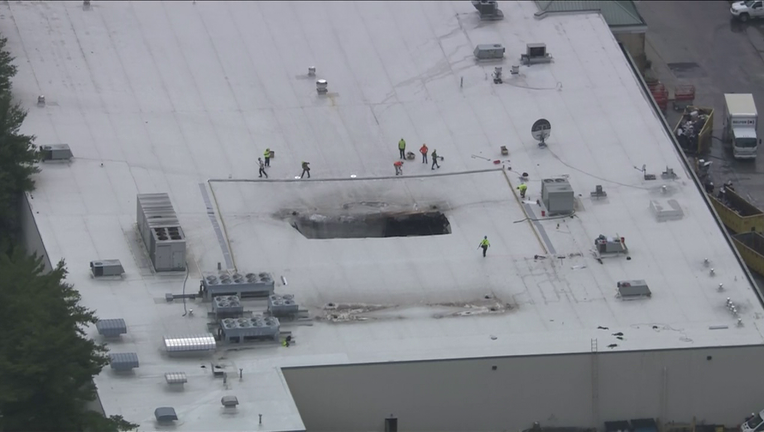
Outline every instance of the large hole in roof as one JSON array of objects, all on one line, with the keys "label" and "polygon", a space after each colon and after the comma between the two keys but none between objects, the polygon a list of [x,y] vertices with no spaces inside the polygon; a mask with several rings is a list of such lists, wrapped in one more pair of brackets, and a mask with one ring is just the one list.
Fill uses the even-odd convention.
[{"label": "large hole in roof", "polygon": [[317,214],[306,216],[301,215],[292,220],[291,225],[304,236],[309,239],[371,238],[423,236],[443,235],[451,233],[450,223],[445,215],[437,210],[429,212],[423,212],[399,214],[390,214],[344,215],[331,217]]}]

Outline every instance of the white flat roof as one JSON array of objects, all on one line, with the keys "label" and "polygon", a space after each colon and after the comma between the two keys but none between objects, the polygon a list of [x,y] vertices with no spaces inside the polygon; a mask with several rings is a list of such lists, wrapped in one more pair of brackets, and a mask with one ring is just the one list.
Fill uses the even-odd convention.
[{"label": "white flat roof", "polygon": [[[70,280],[101,318],[124,318],[129,332],[109,347],[115,352],[136,352],[141,363],[131,376],[115,375],[108,366],[96,379],[104,409],[152,429],[157,406],[175,407],[178,430],[244,430],[263,415],[263,430],[300,430],[304,427],[279,368],[291,366],[492,356],[590,352],[594,338],[600,351],[616,351],[757,344],[764,341],[758,327],[763,310],[745,274],[640,88],[607,26],[598,13],[533,19],[536,8],[532,2],[500,2],[505,20],[481,23],[470,2],[186,2],[95,2],[88,12],[75,2],[10,2],[3,5],[9,46],[17,60],[16,95],[29,110],[23,132],[37,135],[37,144],[69,143],[76,158],[69,164],[44,164],[31,205],[51,261],[66,258]],[[185,290],[195,293],[201,273],[227,264],[204,202],[206,193],[223,224],[238,271],[271,272],[278,278],[277,293],[291,293],[315,317],[310,326],[290,326],[298,344],[288,348],[267,344],[236,352],[220,348],[212,357],[171,359],[162,354],[162,336],[195,335],[207,331],[209,303],[187,302],[196,313],[185,316],[182,302],[166,303],[164,294],[182,292],[184,274],[153,274],[136,228],[136,193],[168,192],[187,238],[190,276]],[[449,217],[452,234],[441,236],[321,240],[305,238],[287,222],[291,210],[307,215],[385,207],[408,211],[435,205]],[[543,219],[539,205],[541,178],[567,177],[576,194],[575,218]],[[446,158],[436,172],[417,160],[404,164],[404,177],[391,177],[401,136],[415,152],[424,141]],[[495,64],[476,64],[472,52],[476,44],[504,44],[505,85],[490,80]],[[595,260],[591,253],[597,235],[623,236],[632,257]],[[528,43],[545,42],[554,63],[521,68],[518,77],[508,74]],[[90,260],[119,258],[127,273],[122,281],[91,279]],[[653,296],[627,302],[615,297],[617,281],[646,279]],[[538,118],[547,118],[553,127],[547,148],[539,148],[529,130]],[[651,200],[668,209],[674,199],[684,214],[680,220],[658,222],[650,209]],[[267,146],[276,151],[267,181],[258,181],[256,160]],[[328,83],[329,95],[319,96],[306,71],[312,65]],[[166,372],[186,372],[185,390],[172,392],[165,383]],[[516,191],[521,171],[529,173],[528,204],[521,204]],[[224,412],[219,399],[234,394],[241,402],[236,413]],[[301,161],[311,161],[312,180],[296,181]],[[226,383],[212,378],[211,362],[231,372]],[[485,259],[476,247],[485,234],[492,244]],[[728,296],[737,306],[743,326],[724,305]],[[605,188],[607,199],[591,200],[596,184]],[[646,181],[636,168],[644,165],[658,180]],[[669,167],[679,179],[663,180],[660,173]],[[324,310],[327,303],[353,306],[339,311]],[[246,302],[246,309],[263,310],[263,302]],[[34,105],[39,94],[47,96],[46,108]]]}]

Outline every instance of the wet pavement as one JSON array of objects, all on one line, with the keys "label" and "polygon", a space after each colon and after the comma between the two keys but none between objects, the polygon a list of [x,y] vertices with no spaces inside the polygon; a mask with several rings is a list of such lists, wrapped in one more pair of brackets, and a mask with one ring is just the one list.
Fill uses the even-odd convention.
[{"label": "wet pavement", "polygon": [[[724,112],[724,93],[752,93],[760,115],[757,134],[764,139],[764,130],[761,120],[764,109],[764,19],[741,23],[732,19],[729,12],[730,2],[722,1],[689,2],[679,1],[638,1],[637,6],[648,26],[646,49],[648,58],[652,63],[650,74],[664,83],[673,96],[674,86],[682,84],[693,84],[696,88],[695,106],[714,108],[714,138],[710,154],[707,159],[713,161],[711,172],[714,183],[718,185],[728,180],[732,180],[737,190],[760,208],[764,208],[764,147],[760,146],[757,159],[736,161],[723,147],[721,141]],[[666,117],[672,127],[677,124],[681,116],[679,112],[675,112],[670,103]],[[758,285],[764,288],[764,278],[756,273],[752,273]]]},{"label": "wet pavement", "polygon": [[[728,1],[687,2],[679,1],[638,1],[637,6],[648,25],[646,49],[648,58],[652,63],[651,73],[666,85],[673,97],[674,86],[681,84],[694,84],[696,88],[695,105],[715,108],[714,137],[721,138],[724,112],[724,93],[753,93],[760,115],[758,129],[759,137],[764,137],[764,128],[761,123],[761,114],[764,110],[764,20],[741,23],[731,19]],[[724,150],[719,139],[714,139],[709,160],[713,161],[712,170],[713,182],[718,185],[727,180],[732,180],[737,190],[758,206],[764,206],[764,148],[759,147],[759,157],[752,161],[735,161],[729,152]],[[681,114],[673,111],[670,103],[667,118],[672,128],[678,121]]]}]

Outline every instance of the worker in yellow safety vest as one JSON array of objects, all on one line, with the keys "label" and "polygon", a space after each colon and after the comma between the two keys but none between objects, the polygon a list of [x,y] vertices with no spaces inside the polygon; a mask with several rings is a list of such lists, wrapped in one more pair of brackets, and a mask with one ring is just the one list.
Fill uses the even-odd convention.
[{"label": "worker in yellow safety vest", "polygon": [[490,243],[487,238],[487,236],[484,236],[484,239],[480,242],[479,247],[483,249],[483,257],[486,257],[486,252],[490,245]]},{"label": "worker in yellow safety vest", "polygon": [[521,199],[524,199],[526,195],[527,187],[528,186],[524,183],[522,183],[516,188],[520,191],[520,195]]},{"label": "worker in yellow safety vest", "polygon": [[398,144],[398,146],[400,154],[400,159],[405,159],[405,153],[406,143],[404,139],[402,137]]},{"label": "worker in yellow safety vest", "polygon": [[266,148],[265,152],[264,150],[264,163],[265,167],[269,167],[270,165],[271,151],[269,148]]}]

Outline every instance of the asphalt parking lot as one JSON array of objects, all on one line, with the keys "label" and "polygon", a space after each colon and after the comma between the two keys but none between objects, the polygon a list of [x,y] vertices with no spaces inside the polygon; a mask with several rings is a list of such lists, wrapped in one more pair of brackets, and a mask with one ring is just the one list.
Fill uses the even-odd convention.
[{"label": "asphalt parking lot", "polygon": [[[652,62],[651,73],[666,85],[671,92],[676,84],[694,84],[696,88],[695,105],[715,108],[714,137],[721,137],[723,121],[724,93],[753,93],[759,112],[764,111],[764,19],[741,23],[732,19],[729,12],[730,2],[722,1],[688,2],[678,1],[638,1],[637,6],[648,26],[646,48],[648,59]],[[758,159],[737,161],[723,149],[720,140],[714,138],[710,158],[713,162],[712,171],[713,180],[716,185],[731,179],[738,190],[761,208],[764,203],[764,148],[760,147]],[[670,103],[667,118],[672,127],[678,122],[680,115],[672,110]],[[758,125],[758,136],[764,137],[761,120]]]}]

